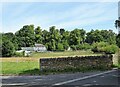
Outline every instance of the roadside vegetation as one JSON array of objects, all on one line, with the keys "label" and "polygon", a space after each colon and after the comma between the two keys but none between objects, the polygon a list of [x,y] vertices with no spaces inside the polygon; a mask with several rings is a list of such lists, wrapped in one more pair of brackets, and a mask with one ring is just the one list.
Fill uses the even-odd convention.
[{"label": "roadside vegetation", "polygon": [[[26,75],[24,74],[29,75],[34,75],[43,74],[43,73],[40,73],[39,60],[41,58],[46,58],[50,57],[49,58],[53,57],[56,58],[54,57],[69,56],[81,56],[96,55],[102,55],[99,53],[100,54],[96,53],[96,54],[91,51],[87,50],[89,51],[72,51],[58,52],[42,53],[33,53],[32,57],[11,57],[7,58],[9,57],[0,58],[0,60],[2,64],[1,63],[2,67],[2,72],[0,74],[3,75]],[[44,74],[46,73],[46,74],[56,72],[54,71],[48,71],[48,73],[46,72],[44,72]],[[67,72],[65,71],[60,71],[63,72]],[[66,71],[70,71],[69,69]]]},{"label": "roadside vegetation", "polygon": [[[67,51],[70,47],[70,49],[75,51],[80,50],[84,50],[93,49],[95,52],[94,48],[95,49],[98,47],[93,48],[95,44],[107,45],[107,48],[102,48],[103,51],[112,54],[110,53],[115,53],[117,48],[116,45],[116,40],[118,43],[119,39],[119,36],[111,30],[92,30],[89,32],[87,32],[83,29],[76,28],[70,31],[68,31],[65,29],[64,28],[60,29],[56,29],[56,27],[54,26],[50,27],[49,30],[50,31],[45,30],[41,30],[43,29],[39,26],[35,28],[34,25],[26,25],[21,28],[21,29],[14,33],[10,32],[6,33],[0,33],[2,36],[2,43],[1,41],[2,47],[2,57],[22,56],[23,54],[16,53],[16,51],[21,50],[21,47],[32,47],[36,44],[34,43],[43,44],[47,49],[47,51],[53,51],[51,52],[62,51]],[[100,50],[96,50],[97,51],[96,52]],[[117,36],[117,41],[116,39]],[[115,51],[112,51],[113,50]]]},{"label": "roadside vegetation", "polygon": [[[2,46],[0,49],[2,52],[1,58],[0,59],[1,61],[0,62],[2,66],[2,71],[0,74],[6,75],[9,74],[13,75],[26,74],[40,74],[39,71],[39,58],[53,57],[70,56],[82,56],[92,55],[111,54],[115,54],[118,50],[118,46],[120,49],[120,34],[118,34],[118,35],[111,30],[92,30],[89,32],[87,32],[83,29],[79,29],[77,28],[70,31],[66,31],[66,29],[56,29],[56,27],[54,26],[50,27],[49,31],[45,30],[42,30],[40,26],[39,25],[36,29],[34,26],[35,25],[26,25],[21,28],[21,29],[14,33],[10,32],[6,33],[0,33],[2,36],[0,43]],[[23,53],[16,53],[17,50],[21,50],[21,47],[33,47],[35,43],[37,43],[42,44],[46,46],[48,52],[39,53],[35,52],[33,52],[31,56],[27,57],[24,57]],[[68,51],[68,48],[70,48],[70,51]],[[120,62],[118,66],[120,67]],[[76,71],[78,70],[74,70],[72,71]],[[70,69],[66,70],[69,71],[69,70]],[[117,26],[117,21],[116,24]]]},{"label": "roadside vegetation", "polygon": [[[18,75],[24,71],[31,70],[37,68],[35,69],[39,69],[39,64],[36,60],[35,62],[33,61],[27,61],[23,62],[3,62],[2,65],[2,73],[0,73],[2,75]],[[28,72],[28,74],[29,74],[29,73]]]}]

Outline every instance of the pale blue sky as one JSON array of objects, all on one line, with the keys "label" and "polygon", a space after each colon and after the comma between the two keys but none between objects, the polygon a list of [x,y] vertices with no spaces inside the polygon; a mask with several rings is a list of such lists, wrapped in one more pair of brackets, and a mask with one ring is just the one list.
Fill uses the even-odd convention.
[{"label": "pale blue sky", "polygon": [[111,29],[115,32],[117,32],[117,29],[115,29],[114,22],[118,17],[118,3],[116,2],[5,2],[3,3],[2,4],[2,31],[0,31],[1,32],[15,32],[21,28],[25,25],[34,24],[36,28],[38,26],[39,26],[43,29],[49,30],[47,29],[50,29],[48,28],[54,25],[57,28],[65,28],[65,30],[72,30],[76,28],[82,28],[86,30],[86,31],[90,31],[92,29]]}]

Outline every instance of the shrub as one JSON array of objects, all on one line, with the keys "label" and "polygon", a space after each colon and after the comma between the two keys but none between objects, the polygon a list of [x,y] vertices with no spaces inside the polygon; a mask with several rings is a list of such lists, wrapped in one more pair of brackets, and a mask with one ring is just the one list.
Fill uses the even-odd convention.
[{"label": "shrub", "polygon": [[83,48],[82,44],[78,45],[76,45],[76,50],[82,50]]},{"label": "shrub", "polygon": [[112,44],[113,45],[111,45],[106,42],[96,42],[98,43],[94,43],[92,49],[93,52],[103,52],[107,54],[113,54],[117,52],[118,51],[118,47],[117,46]]},{"label": "shrub", "polygon": [[118,47],[115,45],[110,45],[105,47],[105,51],[103,51],[107,54],[114,54],[118,51]]},{"label": "shrub", "polygon": [[84,43],[83,45],[82,43],[82,47],[85,51],[86,50],[91,48],[90,44],[86,43]]},{"label": "shrub", "polygon": [[77,50],[75,45],[71,45],[73,46],[70,46],[72,50]]},{"label": "shrub", "polygon": [[24,53],[23,52],[19,53],[20,52],[15,52],[14,56],[17,57],[23,57],[24,55]]},{"label": "shrub", "polygon": [[92,44],[92,49],[90,49],[94,52],[104,52],[105,51],[105,47],[110,44],[106,43],[108,42],[97,42]]},{"label": "shrub", "polygon": [[91,47],[88,43],[84,43],[84,44],[77,45],[73,45],[71,46],[72,50],[86,50],[91,48]]}]

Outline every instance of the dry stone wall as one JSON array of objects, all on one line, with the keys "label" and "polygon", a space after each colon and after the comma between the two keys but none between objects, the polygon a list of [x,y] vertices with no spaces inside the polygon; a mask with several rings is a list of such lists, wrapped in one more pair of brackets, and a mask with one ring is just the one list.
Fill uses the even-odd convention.
[{"label": "dry stone wall", "polygon": [[40,59],[40,69],[41,71],[45,69],[46,70],[63,70],[68,68],[72,68],[76,69],[74,68],[80,68],[78,69],[83,68],[93,68],[102,67],[107,69],[111,68],[112,64],[113,64],[112,59],[113,56],[111,55],[102,55],[100,56],[82,56],[68,57],[54,58],[46,58]]}]

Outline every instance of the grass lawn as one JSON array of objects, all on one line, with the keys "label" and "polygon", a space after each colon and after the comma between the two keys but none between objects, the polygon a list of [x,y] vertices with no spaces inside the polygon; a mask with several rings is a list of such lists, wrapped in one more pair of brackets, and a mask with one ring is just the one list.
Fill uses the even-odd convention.
[{"label": "grass lawn", "polygon": [[[25,75],[25,71],[34,70],[35,69],[39,69],[39,63],[37,62],[2,62],[2,73],[0,73],[2,75],[18,75],[24,73]],[[31,73],[31,72],[30,71],[30,73]],[[32,73],[33,73],[33,72],[32,71]]]},{"label": "grass lawn", "polygon": [[15,75],[26,74],[30,74],[28,75],[33,74],[31,75],[35,74],[39,74],[39,58],[46,58],[50,57],[48,58],[54,57],[69,56],[78,56],[93,55],[101,55],[99,54],[95,54],[90,51],[67,51],[63,52],[54,52],[38,53],[32,53],[34,54],[30,57],[14,57],[4,58],[0,58],[0,62],[2,66],[2,73],[1,71],[0,75]]},{"label": "grass lawn", "polygon": [[87,50],[89,51],[71,51],[57,52],[49,52],[37,53],[33,53],[32,57],[37,58],[43,58],[56,57],[70,56],[85,56],[90,55],[88,56],[93,55],[98,55],[100,54],[96,54],[91,51]]}]

